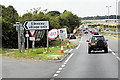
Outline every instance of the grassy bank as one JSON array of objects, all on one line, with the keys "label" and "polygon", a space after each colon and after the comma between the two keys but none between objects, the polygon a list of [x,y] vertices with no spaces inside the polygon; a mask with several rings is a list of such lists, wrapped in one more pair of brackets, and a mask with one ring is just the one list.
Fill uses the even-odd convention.
[{"label": "grassy bank", "polygon": [[[20,59],[24,60],[22,59],[35,60],[54,60],[63,58],[66,54],[67,53],[61,54],[60,52],[61,48],[60,44],[61,46],[61,42],[59,41],[60,42],[57,41],[53,43],[57,44],[53,46],[55,47],[51,46],[50,46],[48,54],[46,51],[47,51],[47,48],[37,48],[33,49],[35,50],[29,49],[29,53],[28,54],[26,49],[24,52],[18,53],[18,49],[2,49],[2,56],[6,56],[12,58]],[[62,41],[64,50],[67,49],[67,39],[66,41]],[[70,45],[70,48],[73,48],[77,45],[73,43],[70,43],[69,47]],[[53,57],[49,57],[45,55],[55,55]],[[61,57],[56,57],[59,55]]]}]

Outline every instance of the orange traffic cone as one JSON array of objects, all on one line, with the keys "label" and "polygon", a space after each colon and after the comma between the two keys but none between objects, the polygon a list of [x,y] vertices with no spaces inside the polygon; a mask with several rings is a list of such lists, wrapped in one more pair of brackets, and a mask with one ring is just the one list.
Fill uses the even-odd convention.
[{"label": "orange traffic cone", "polygon": [[61,53],[64,53],[63,48],[63,43],[61,43]]},{"label": "orange traffic cone", "polygon": [[67,43],[67,48],[69,48],[69,39]]}]

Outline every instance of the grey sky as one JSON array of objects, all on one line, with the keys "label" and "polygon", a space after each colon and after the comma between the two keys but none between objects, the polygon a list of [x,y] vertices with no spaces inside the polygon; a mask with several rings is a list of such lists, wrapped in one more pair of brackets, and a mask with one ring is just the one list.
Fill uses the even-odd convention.
[{"label": "grey sky", "polygon": [[[20,16],[21,15],[27,12],[27,10],[29,10],[33,8],[36,8],[41,7],[43,9],[48,9],[48,11],[56,10],[61,12],[61,13],[65,10],[72,11],[72,12],[80,17],[89,16],[105,15],[107,15],[108,9],[105,7],[109,5],[113,7],[110,8],[110,14],[116,14],[116,0],[0,0],[0,4],[7,6],[9,5],[13,5],[18,12]],[[117,0],[119,1],[120,1],[120,0]]]}]

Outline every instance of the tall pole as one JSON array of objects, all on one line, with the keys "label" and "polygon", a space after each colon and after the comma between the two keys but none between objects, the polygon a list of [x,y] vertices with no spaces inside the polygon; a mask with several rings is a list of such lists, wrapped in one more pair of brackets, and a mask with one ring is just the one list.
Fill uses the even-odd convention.
[{"label": "tall pole", "polygon": [[[29,53],[29,47],[28,36],[27,39],[27,53]],[[28,30],[27,33],[28,35]]]},{"label": "tall pole", "polygon": [[117,6],[118,6],[117,0],[116,1],[116,33],[117,31],[117,8],[118,10]]},{"label": "tall pole", "polygon": [[18,50],[19,48],[18,52],[21,53],[21,44],[20,31],[20,22],[16,22],[17,25],[18,23]]},{"label": "tall pole", "polygon": [[49,46],[48,35],[48,29],[47,31],[47,53],[49,50]]},{"label": "tall pole", "polygon": [[109,27],[109,11],[111,6],[106,6],[108,9],[108,29]]}]

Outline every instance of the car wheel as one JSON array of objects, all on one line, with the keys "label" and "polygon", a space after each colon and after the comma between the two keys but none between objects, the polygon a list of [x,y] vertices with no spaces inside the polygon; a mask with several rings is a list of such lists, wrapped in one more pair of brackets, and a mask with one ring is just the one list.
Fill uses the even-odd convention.
[{"label": "car wheel", "polygon": [[88,53],[90,54],[91,53],[91,49],[88,49]]},{"label": "car wheel", "polygon": [[106,53],[108,53],[108,48],[107,48],[103,51]]}]

